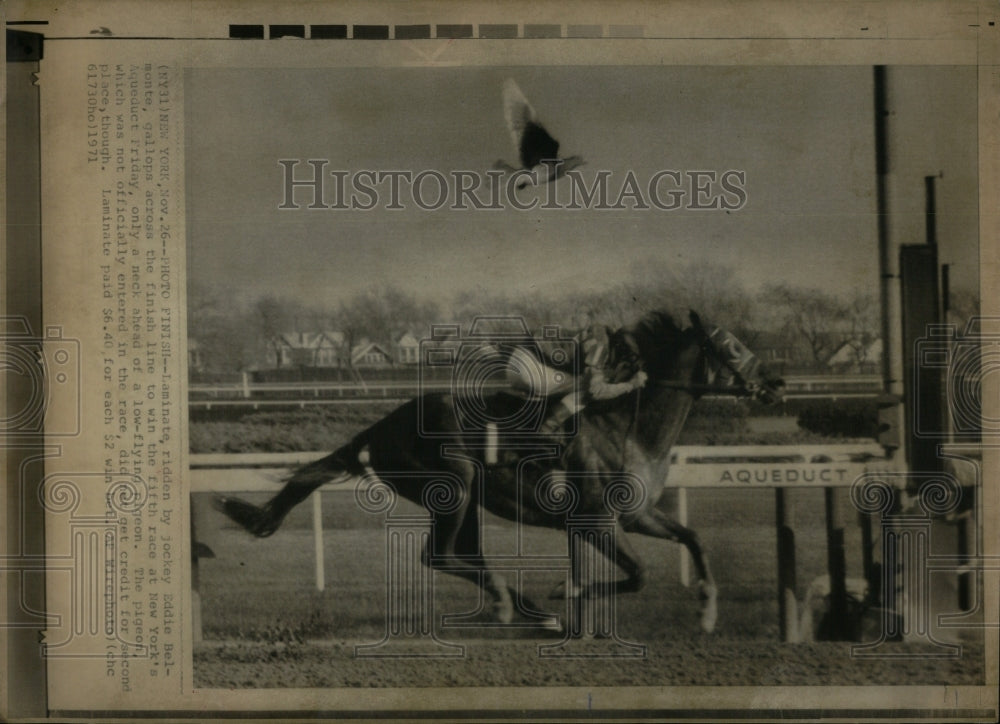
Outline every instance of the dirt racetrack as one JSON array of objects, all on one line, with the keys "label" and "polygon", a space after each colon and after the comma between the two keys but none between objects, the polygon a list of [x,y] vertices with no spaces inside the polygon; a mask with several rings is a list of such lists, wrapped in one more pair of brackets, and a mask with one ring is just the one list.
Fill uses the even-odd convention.
[{"label": "dirt racetrack", "polygon": [[[350,493],[326,494],[324,508],[326,589],[315,590],[309,505],[300,506],[272,538],[256,540],[237,530],[201,502],[197,506],[198,537],[217,554],[200,565],[204,642],[194,647],[195,685],[201,688],[472,686],[854,685],[981,684],[984,676],[983,641],[974,629],[958,631],[962,654],[953,660],[922,656],[935,650],[924,644],[887,643],[886,652],[915,654],[915,658],[862,660],[852,657],[849,643],[786,644],[779,642],[774,561],[773,492],[765,491],[693,491],[689,495],[691,521],[707,546],[719,586],[719,621],[715,633],[706,636],[698,627],[699,608],[695,590],[678,582],[678,547],[666,542],[632,535],[632,541],[649,566],[649,584],[641,592],[616,597],[618,638],[646,647],[644,657],[540,658],[539,647],[559,643],[559,635],[488,634],[482,630],[438,630],[439,638],[465,646],[463,655],[455,658],[356,658],[355,646],[380,642],[386,629],[385,534],[381,518],[359,512]],[[821,490],[795,490],[799,594],[801,600],[810,581],[825,572],[826,557]],[[474,585],[445,574],[434,574],[436,614],[475,610],[478,596]],[[566,575],[558,571],[525,572],[521,590],[543,611],[565,614],[565,601],[546,598],[553,585]],[[524,548],[536,554],[565,552],[564,536],[554,531],[525,528]],[[516,543],[516,530],[507,523],[490,517],[483,531],[487,553],[507,550]],[[859,531],[854,526],[847,530],[848,576],[860,575]],[[573,654],[602,654],[616,650],[610,640],[573,641]]]}]

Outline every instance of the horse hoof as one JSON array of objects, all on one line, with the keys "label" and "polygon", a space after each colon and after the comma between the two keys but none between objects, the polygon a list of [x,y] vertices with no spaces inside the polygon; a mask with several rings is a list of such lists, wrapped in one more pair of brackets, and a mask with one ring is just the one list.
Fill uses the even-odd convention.
[{"label": "horse hoof", "polygon": [[509,603],[496,602],[493,607],[493,617],[495,621],[505,624],[513,622],[513,606]]},{"label": "horse hoof", "polygon": [[229,518],[256,537],[268,537],[277,530],[278,523],[270,519],[264,509],[246,502],[237,498],[230,498],[216,495],[213,499],[213,507],[223,513]]},{"label": "horse hoof", "polygon": [[560,633],[564,633],[565,630],[558,616],[549,616],[544,619],[541,626],[543,630]]},{"label": "horse hoof", "polygon": [[705,633],[713,633],[717,620],[717,587],[713,584],[707,584],[702,583],[699,598],[702,602],[701,627]]}]

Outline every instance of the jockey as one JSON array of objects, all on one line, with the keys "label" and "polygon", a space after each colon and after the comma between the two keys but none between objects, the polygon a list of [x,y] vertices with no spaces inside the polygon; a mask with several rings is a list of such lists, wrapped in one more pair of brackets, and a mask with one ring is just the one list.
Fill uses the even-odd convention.
[{"label": "jockey", "polygon": [[597,324],[589,324],[575,337],[582,350],[584,366],[580,381],[569,394],[562,397],[557,404],[553,405],[539,429],[543,434],[554,434],[560,431],[567,420],[584,409],[586,405],[595,400],[608,400],[631,392],[644,386],[647,380],[647,374],[638,368],[629,379],[621,382],[614,382],[608,379],[611,372],[607,367],[609,354],[609,329],[603,325]]},{"label": "jockey", "polygon": [[647,379],[646,373],[639,368],[627,381],[615,382],[609,379],[612,371],[607,368],[609,353],[609,330],[603,325],[591,324],[588,316],[580,332],[574,338],[581,349],[584,368],[579,380],[575,380],[532,357],[526,350],[516,348],[508,359],[507,375],[512,387],[531,397],[553,397],[562,395],[558,402],[550,406],[547,417],[538,429],[544,434],[554,434],[561,430],[566,421],[594,400],[608,400],[628,393],[643,386]]}]

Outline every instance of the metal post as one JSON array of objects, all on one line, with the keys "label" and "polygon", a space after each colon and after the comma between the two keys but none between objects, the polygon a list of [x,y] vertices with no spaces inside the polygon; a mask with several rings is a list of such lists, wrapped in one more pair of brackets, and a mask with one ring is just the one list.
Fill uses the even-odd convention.
[{"label": "metal post", "polygon": [[956,524],[957,547],[957,553],[960,565],[967,567],[959,572],[957,577],[958,593],[958,606],[960,611],[968,611],[973,608],[972,591],[973,570],[970,570],[970,528],[967,515],[961,515]]},{"label": "metal post", "polygon": [[325,575],[323,529],[322,518],[322,502],[321,491],[317,490],[312,494],[313,508],[313,526],[315,558],[315,569],[316,587],[319,592],[325,590]]},{"label": "metal post", "polygon": [[846,640],[849,636],[846,583],[846,567],[844,543],[844,526],[840,503],[835,488],[828,487],[824,489],[825,496],[828,570],[830,580],[830,606],[831,636],[832,640]]},{"label": "metal post", "polygon": [[[680,545],[680,552],[679,571],[681,584],[686,587],[690,586],[690,555],[686,546]],[[687,492],[685,488],[677,488],[677,518],[681,526],[687,527],[688,521]]]},{"label": "metal post", "polygon": [[[888,70],[886,66],[873,66],[877,223],[881,319],[883,393],[904,399],[902,351],[903,347],[902,329],[901,291],[897,265],[898,261],[897,245],[893,243],[890,212],[891,176],[890,115],[890,97],[888,83]],[[906,460],[908,442],[906,434],[899,434],[899,449],[886,448],[886,457],[898,455],[900,460]],[[879,586],[884,592],[882,599],[884,609],[894,610],[896,606],[894,585]],[[904,405],[900,405],[896,411],[897,418],[894,428],[903,431]],[[883,558],[882,575],[892,578],[894,574]]]},{"label": "metal post", "polygon": [[196,643],[203,641],[202,612],[200,589],[200,575],[199,558],[197,549],[196,524],[196,518],[193,493],[189,498],[191,542],[191,580],[192,628],[192,640]]},{"label": "metal post", "polygon": [[903,386],[902,337],[902,319],[897,247],[892,238],[890,199],[892,182],[889,134],[890,102],[887,78],[887,68],[883,66],[874,66],[874,91],[877,225],[879,260],[880,300],[882,315],[881,333],[883,342],[882,367],[883,389],[885,393],[902,397],[905,391]]},{"label": "metal post", "polygon": [[[968,522],[979,501],[975,501],[969,513],[958,518],[956,526],[957,544],[957,552],[963,564],[968,564],[971,552],[975,550],[975,541],[972,527]],[[949,397],[949,391],[953,385],[951,365],[945,372],[945,378],[941,385],[941,406],[947,443],[954,443],[954,424]],[[959,610],[968,611],[973,607],[972,594],[973,574],[967,570],[959,573],[957,581]],[[948,324],[951,305],[950,288],[950,264],[942,264],[941,269],[941,308],[940,317],[943,324]],[[951,362],[953,351],[953,337],[949,334],[946,338],[947,358]],[[979,491],[973,487],[973,495],[977,495]]]},{"label": "metal post", "polygon": [[778,593],[780,634],[783,641],[790,643],[796,643],[800,641],[798,622],[796,590],[796,570],[793,509],[787,506],[784,488],[775,488],[778,574]]},{"label": "metal post", "polygon": [[881,569],[874,562],[874,550],[875,544],[873,534],[873,521],[871,512],[859,511],[858,520],[861,529],[862,541],[862,558],[863,574],[868,586],[868,601],[881,603],[878,597],[880,582],[878,575]]}]

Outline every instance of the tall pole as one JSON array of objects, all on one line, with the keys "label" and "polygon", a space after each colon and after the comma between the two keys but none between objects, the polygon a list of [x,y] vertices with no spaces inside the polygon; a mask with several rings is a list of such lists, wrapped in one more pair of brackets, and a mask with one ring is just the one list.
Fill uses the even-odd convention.
[{"label": "tall pole", "polygon": [[893,242],[890,220],[890,196],[892,189],[892,172],[890,136],[890,101],[886,66],[874,66],[874,85],[877,225],[879,258],[880,298],[882,313],[881,326],[883,345],[882,364],[883,392],[901,397],[904,393],[901,355],[902,341],[900,283],[898,260],[898,245]]},{"label": "tall pole", "polygon": [[928,246],[937,247],[936,203],[936,192],[935,188],[936,176],[925,176],[925,218],[926,240]]},{"label": "tall pole", "polygon": [[[906,460],[906,439],[902,401],[904,397],[902,351],[902,324],[901,289],[898,262],[898,245],[893,242],[890,220],[890,201],[892,174],[892,161],[890,141],[890,97],[888,83],[888,68],[880,65],[873,68],[876,178],[877,227],[881,321],[883,391],[887,398],[895,397],[900,403],[886,413],[897,431],[899,450],[886,448],[886,456],[897,456],[896,460]],[[886,611],[896,610],[895,581],[897,572],[888,565],[889,561],[883,549],[882,568],[866,563],[865,567],[874,578],[877,570],[890,585],[883,586],[881,580],[869,580],[869,591],[885,591],[885,599],[881,602]],[[863,525],[869,528],[872,524],[870,515]],[[872,539],[870,533],[863,536],[867,541]],[[885,518],[879,521],[880,526],[885,524]]]}]

